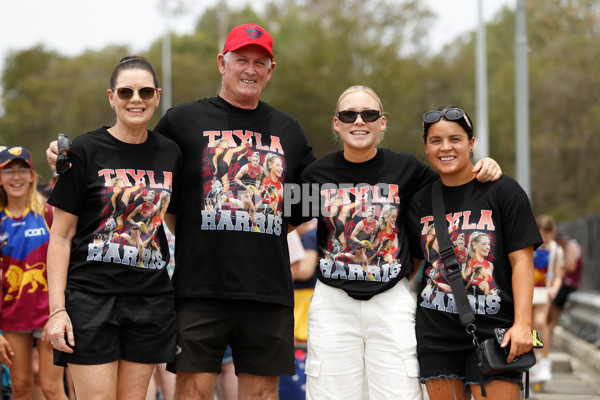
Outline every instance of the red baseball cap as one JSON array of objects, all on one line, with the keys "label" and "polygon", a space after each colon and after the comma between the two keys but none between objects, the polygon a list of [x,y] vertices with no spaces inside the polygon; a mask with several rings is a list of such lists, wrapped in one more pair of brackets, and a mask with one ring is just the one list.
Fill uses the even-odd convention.
[{"label": "red baseball cap", "polygon": [[11,161],[19,159],[25,161],[28,166],[33,169],[33,163],[32,159],[31,154],[28,150],[24,148],[19,146],[7,147],[2,146],[0,149],[0,168],[5,168]]},{"label": "red baseball cap", "polygon": [[245,24],[234,27],[230,32],[225,42],[223,50],[223,54],[230,51],[234,51],[242,47],[253,44],[258,45],[265,49],[269,55],[271,60],[273,61],[273,53],[272,49],[273,45],[273,38],[266,30],[255,24]]}]

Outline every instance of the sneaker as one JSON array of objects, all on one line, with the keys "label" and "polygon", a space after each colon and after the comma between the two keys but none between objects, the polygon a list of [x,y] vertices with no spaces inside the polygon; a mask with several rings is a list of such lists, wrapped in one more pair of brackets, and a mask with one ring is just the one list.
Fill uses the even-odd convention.
[{"label": "sneaker", "polygon": [[541,358],[536,366],[538,367],[535,373],[534,382],[543,382],[552,380],[551,364],[551,360],[548,358]]}]

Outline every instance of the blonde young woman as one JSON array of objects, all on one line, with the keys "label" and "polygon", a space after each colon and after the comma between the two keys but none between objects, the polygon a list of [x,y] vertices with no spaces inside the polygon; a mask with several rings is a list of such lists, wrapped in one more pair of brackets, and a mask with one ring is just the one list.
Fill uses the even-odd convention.
[{"label": "blonde young woman", "polygon": [[2,259],[2,288],[0,326],[6,339],[0,339],[2,362],[10,368],[12,384],[12,400],[31,399],[33,384],[32,359],[32,344],[34,340],[39,352],[39,374],[41,389],[47,399],[66,399],[63,381],[64,369],[53,365],[52,350],[47,329],[48,313],[47,250],[53,216],[52,208],[46,204],[42,196],[37,189],[38,177],[34,169],[30,152],[24,148],[16,146],[3,149],[0,153],[0,236]]},{"label": "blonde young woman", "polygon": [[[414,156],[377,147],[386,130],[387,122],[381,101],[373,90],[364,86],[353,86],[344,91],[339,98],[332,126],[343,143],[343,150],[330,154],[308,166],[303,173],[303,182],[321,186],[323,208],[318,216],[318,243],[320,260],[317,269],[318,280],[309,310],[308,331],[308,356],[306,361],[307,399],[334,399],[357,400],[362,398],[365,380],[370,399],[421,399],[414,327],[415,302],[410,291],[408,277],[413,271],[406,240],[404,207],[416,190],[437,179],[437,174]],[[348,238],[371,206],[375,213],[374,219],[382,219],[381,232],[371,247],[348,240],[345,251],[334,259],[326,255],[334,253],[335,237],[343,232]],[[359,203],[352,216],[348,216],[340,226],[333,226],[329,219],[336,209]],[[475,172],[497,165],[493,161],[485,166],[478,165]],[[360,261],[364,250],[366,260],[371,260],[365,268]],[[493,168],[488,178],[499,172]],[[336,206],[333,202],[337,197],[341,199]]]},{"label": "blonde young woman", "polygon": [[[455,107],[445,107],[425,113],[423,120],[425,151],[430,163],[440,176],[448,225],[442,228],[435,226],[435,232],[452,227],[451,239],[456,240],[461,234],[469,244],[469,253],[464,274],[470,303],[474,311],[477,338],[483,340],[495,337],[493,328],[507,328],[503,344],[508,352],[507,361],[530,350],[533,343],[531,331],[531,305],[533,293],[533,251],[541,242],[527,195],[512,178],[503,175],[498,181],[482,183],[476,179],[471,158],[474,142],[472,120],[463,110]],[[470,336],[460,322],[441,256],[428,257],[427,248],[433,220],[431,184],[412,196],[407,215],[411,252],[416,259],[425,259],[425,270],[435,263],[439,272],[434,278],[436,284],[432,286],[429,277],[422,277],[417,301],[416,324],[417,347],[421,381],[425,384],[430,400],[471,399],[482,400],[477,356]],[[521,393],[522,373],[485,376],[483,380],[488,400],[518,400]]]},{"label": "blonde young woman", "polygon": [[[561,286],[564,273],[564,251],[555,240],[556,236],[556,225],[552,216],[543,213],[535,219],[544,243],[534,252],[534,290],[532,314],[532,327],[540,332],[545,341],[551,343],[552,332],[548,322],[551,304],[557,296]],[[550,346],[546,346],[538,351],[536,364],[531,370],[531,382],[547,382],[552,379],[551,362],[549,356]]]}]

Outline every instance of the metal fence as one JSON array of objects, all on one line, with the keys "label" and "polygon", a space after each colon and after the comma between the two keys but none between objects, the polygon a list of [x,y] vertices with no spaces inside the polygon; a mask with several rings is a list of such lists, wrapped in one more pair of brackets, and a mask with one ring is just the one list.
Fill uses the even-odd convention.
[{"label": "metal fence", "polygon": [[578,290],[570,294],[560,318],[560,323],[563,327],[577,336],[600,348],[600,292],[594,291],[584,291]]}]

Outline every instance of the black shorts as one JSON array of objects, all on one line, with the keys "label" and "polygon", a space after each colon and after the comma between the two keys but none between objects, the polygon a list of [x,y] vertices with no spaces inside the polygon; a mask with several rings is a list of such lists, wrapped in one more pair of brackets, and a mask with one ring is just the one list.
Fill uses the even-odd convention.
[{"label": "black shorts", "polygon": [[176,303],[178,331],[176,361],[167,365],[169,372],[184,371],[219,373],[227,345],[231,346],[236,374],[245,373],[262,376],[295,375],[295,362],[293,338],[294,330],[293,308],[275,304],[238,300],[222,300],[191,298],[177,298]]},{"label": "black shorts", "polygon": [[[420,379],[422,384],[428,380],[442,378],[454,378],[460,380],[466,385],[479,385],[480,380],[477,354],[474,348],[469,350],[449,352],[418,353],[420,369]],[[511,373],[491,376],[484,376],[484,383],[486,384],[493,380],[502,380],[520,383],[522,385],[522,373]]]},{"label": "black shorts", "polygon": [[575,288],[566,285],[562,285],[559,290],[554,300],[553,299],[553,304],[562,309],[563,308],[565,304],[569,294],[576,290]]},{"label": "black shorts", "polygon": [[66,363],[89,365],[103,364],[123,359],[131,362],[151,364],[168,362],[174,359],[176,347],[176,323],[174,294],[147,296],[101,295],[72,290],[66,290],[66,309],[73,325],[75,344],[74,353],[70,354],[54,350],[54,364],[67,367]]}]

